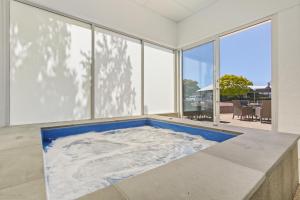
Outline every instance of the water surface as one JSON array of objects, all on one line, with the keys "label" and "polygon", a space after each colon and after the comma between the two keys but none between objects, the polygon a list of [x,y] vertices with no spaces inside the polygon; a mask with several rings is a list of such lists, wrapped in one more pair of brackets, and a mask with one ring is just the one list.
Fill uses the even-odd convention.
[{"label": "water surface", "polygon": [[160,129],[148,126],[116,130],[99,133],[93,132],[60,138],[52,142],[45,154],[46,176],[48,193],[51,200],[66,200],[75,199],[89,193],[108,186],[126,178],[139,174],[167,163],[171,161],[192,154],[217,143],[213,141],[206,140],[200,136],[194,136],[186,133],[176,132],[166,129]]}]

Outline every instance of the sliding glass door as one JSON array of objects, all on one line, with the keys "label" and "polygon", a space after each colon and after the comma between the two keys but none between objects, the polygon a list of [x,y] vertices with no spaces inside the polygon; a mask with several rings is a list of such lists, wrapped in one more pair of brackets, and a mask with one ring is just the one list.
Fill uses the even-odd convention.
[{"label": "sliding glass door", "polygon": [[212,121],[216,124],[220,123],[243,127],[270,130],[272,118],[271,105],[272,90],[271,73],[271,21],[267,21],[262,23],[224,35],[201,45],[183,51],[182,56],[182,116],[191,120],[206,121]]},{"label": "sliding glass door", "polygon": [[272,88],[271,75],[271,20],[263,23],[220,37],[220,111],[220,122],[223,123],[235,126],[260,129],[271,130],[271,121],[272,116],[271,107]]},{"label": "sliding glass door", "polygon": [[183,117],[195,120],[208,121],[213,121],[214,111],[213,101],[214,69],[214,42],[210,42],[205,44],[198,46],[194,48],[183,51],[182,59],[183,97]]}]

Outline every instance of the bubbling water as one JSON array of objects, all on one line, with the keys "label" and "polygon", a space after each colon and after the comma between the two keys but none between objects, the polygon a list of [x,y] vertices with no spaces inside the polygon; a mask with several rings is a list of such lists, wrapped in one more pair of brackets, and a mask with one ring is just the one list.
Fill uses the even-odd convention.
[{"label": "bubbling water", "polygon": [[194,136],[180,132],[175,132],[171,130],[155,128],[147,126],[133,128],[121,129],[99,133],[93,132],[60,138],[52,142],[45,153],[45,165],[48,195],[51,200],[66,200],[75,199],[84,195],[118,182],[123,179],[139,174],[167,163],[171,161],[194,153],[215,144],[217,142],[210,141],[198,136]]}]

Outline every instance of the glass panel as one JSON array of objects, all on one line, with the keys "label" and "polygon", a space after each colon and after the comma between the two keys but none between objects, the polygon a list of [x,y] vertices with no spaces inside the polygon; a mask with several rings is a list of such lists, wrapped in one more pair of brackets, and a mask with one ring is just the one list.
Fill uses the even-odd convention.
[{"label": "glass panel", "polygon": [[90,91],[91,61],[91,31],[89,25],[58,15],[13,1],[11,1],[10,48],[10,120],[12,125],[19,124],[61,121],[85,119],[90,118]]},{"label": "glass panel", "polygon": [[141,41],[133,39],[117,34],[99,28],[95,28],[95,116],[99,118],[112,117],[139,115],[141,114]]},{"label": "glass panel", "polygon": [[271,130],[271,22],[269,21],[225,36],[220,39],[220,121],[227,124],[251,128],[267,129]]},{"label": "glass panel", "polygon": [[183,115],[188,118],[198,120],[213,121],[213,81],[214,53],[214,48],[213,41],[194,48],[187,50],[183,52],[183,103]]},{"label": "glass panel", "polygon": [[144,51],[144,104],[145,102],[144,109],[145,114],[152,114],[173,113],[175,112],[174,107],[174,83],[175,79],[174,74],[174,55],[173,51],[149,44],[145,44]]}]

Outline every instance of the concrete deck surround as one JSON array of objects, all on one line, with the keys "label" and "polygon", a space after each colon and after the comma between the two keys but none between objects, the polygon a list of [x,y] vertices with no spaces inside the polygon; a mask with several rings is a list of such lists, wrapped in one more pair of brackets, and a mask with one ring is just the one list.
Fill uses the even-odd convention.
[{"label": "concrete deck surround", "polygon": [[118,118],[101,120],[92,120],[19,126],[3,128],[0,129],[0,199],[11,200],[28,200],[34,199],[41,200],[46,199],[45,183],[43,169],[43,156],[40,133],[41,127],[61,126],[88,123],[114,121],[146,117],[190,125],[242,133],[243,134],[194,154],[174,161],[167,164],[131,178],[126,179],[116,184],[87,195],[80,199],[99,200],[151,200],[187,200],[199,199],[224,200],[244,200],[248,199],[255,200],[288,200],[293,198],[298,182],[298,164],[297,145],[298,135],[289,134],[221,125],[215,126],[209,123],[159,116],[143,116],[137,117]]}]

